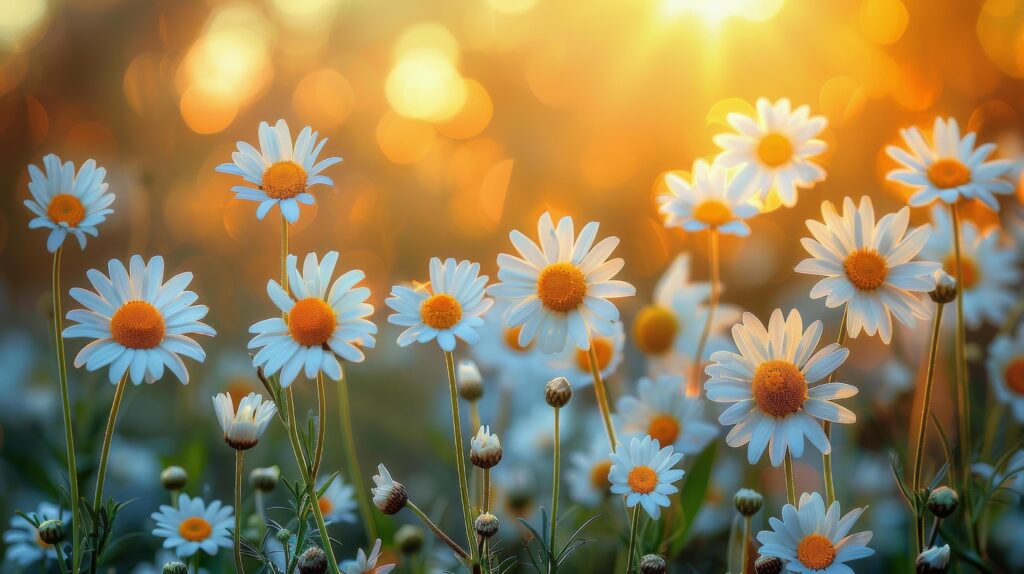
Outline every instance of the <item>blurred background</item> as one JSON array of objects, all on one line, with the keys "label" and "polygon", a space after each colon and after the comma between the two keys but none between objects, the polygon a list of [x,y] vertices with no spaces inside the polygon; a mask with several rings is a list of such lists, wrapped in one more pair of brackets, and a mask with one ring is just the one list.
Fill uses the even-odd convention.
[{"label": "blurred background", "polygon": [[[212,171],[230,158],[237,140],[255,141],[259,120],[287,119],[295,135],[306,124],[330,139],[323,154],[343,156],[344,162],[327,170],[336,186],[321,189],[292,230],[292,252],[339,250],[343,267],[365,269],[381,333],[364,364],[349,367],[357,438],[365,472],[383,460],[414,494],[440,488],[452,503],[442,355],[431,345],[400,351],[382,303],[394,282],[425,279],[430,255],[477,260],[493,278],[496,253],[510,250],[509,229],[532,232],[542,211],[602,222],[601,234],[621,237],[622,278],[638,286],[638,296],[621,304],[627,328],[672,257],[690,251],[694,277],[707,277],[705,238],[664,229],[654,203],[663,175],[716,152],[710,136],[725,130],[724,117],[730,111],[749,112],[756,97],[789,98],[828,118],[827,181],[800,193],[798,206],[755,217],[751,238],[723,240],[725,299],[765,317],[770,308],[796,306],[834,332],[840,317],[806,298],[813,281],[790,271],[805,256],[797,241],[824,199],[871,195],[880,213],[902,206],[905,191],[883,181],[891,165],[883,150],[908,125],[929,125],[935,115],[951,115],[1012,158],[1020,154],[1021,115],[1024,111],[1024,1],[888,0],[451,0],[428,2],[409,0],[6,0],[0,6],[0,517],[56,496],[63,441],[49,335],[50,260],[43,231],[29,231],[27,166],[51,151],[78,164],[93,157],[107,170],[115,211],[83,253],[70,243],[64,257],[64,287],[87,286],[84,270],[135,254],[165,256],[169,273],[187,270],[219,336],[205,343],[206,363],[189,365],[193,382],[184,388],[172,380],[128,389],[114,445],[109,493],[135,499],[122,520],[138,541],[118,546],[120,565],[149,561],[159,546],[147,517],[164,498],[157,475],[166,463],[187,467],[193,493],[229,499],[232,453],[220,440],[209,399],[214,392],[260,390],[246,361],[247,326],[273,312],[264,287],[279,265],[276,211],[263,222],[255,218],[256,203],[234,200],[230,188],[237,178]],[[850,502],[896,495],[885,455],[907,430],[920,336],[907,332],[890,348],[868,339],[856,340],[851,380],[873,386],[858,398],[863,414],[857,437],[839,433],[859,458],[839,462]],[[102,373],[71,372],[83,473],[91,469],[113,390]],[[292,469],[284,435],[277,428],[247,461]],[[725,570],[722,527],[705,534],[723,550],[692,558],[692,568]],[[614,378],[627,387],[644,371],[642,360],[627,341],[627,359]],[[349,558],[364,543],[358,525],[336,531]],[[334,434],[326,458],[331,469],[341,466],[340,438]],[[543,380],[517,381],[542,404]],[[948,389],[940,382],[935,410],[949,415]],[[809,489],[818,478],[815,459],[800,468]],[[313,386],[298,385],[300,401],[315,406]],[[906,560],[900,542],[879,560]],[[970,210],[983,226],[997,223],[994,214]],[[617,537],[615,523],[594,535]]]}]

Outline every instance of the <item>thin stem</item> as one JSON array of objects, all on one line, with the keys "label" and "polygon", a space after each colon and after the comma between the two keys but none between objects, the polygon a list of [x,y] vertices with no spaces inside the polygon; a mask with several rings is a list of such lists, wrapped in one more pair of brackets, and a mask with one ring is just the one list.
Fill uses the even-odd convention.
[{"label": "thin stem", "polygon": [[634,506],[631,518],[631,530],[628,545],[628,551],[626,569],[626,574],[631,574],[634,562],[634,557],[636,550],[637,536],[640,516],[639,513],[641,506],[638,504]]},{"label": "thin stem", "polygon": [[[113,433],[126,385],[131,371],[126,371],[116,388],[106,426],[98,468],[93,507],[98,516],[101,509],[106,470]],[[99,551],[98,544],[99,530],[98,525],[94,525],[94,546],[91,556],[91,571],[96,572],[99,559]]]},{"label": "thin stem", "polygon": [[[826,503],[829,507],[835,500],[835,491],[832,467],[832,456],[831,451],[827,454],[823,454],[823,475],[826,493]],[[848,305],[843,313],[837,338],[837,345],[842,346],[845,342],[847,333]],[[826,420],[822,424],[826,439],[831,440],[831,422]],[[830,372],[827,382],[832,383],[838,370],[838,368]]]},{"label": "thin stem", "polygon": [[281,249],[280,266],[281,286],[285,293],[289,293],[288,277],[286,264],[289,248],[289,229],[287,221],[282,212],[281,219]]},{"label": "thin stem", "polygon": [[411,500],[406,503],[407,507],[414,512],[417,516],[435,535],[440,540],[450,547],[454,551],[465,561],[471,561],[472,559],[469,553],[450,538],[417,506]]},{"label": "thin stem", "polygon": [[476,550],[473,544],[474,539],[469,504],[469,495],[464,456],[464,450],[459,410],[454,358],[450,351],[444,351],[445,359],[449,381],[455,453],[461,500],[464,519],[467,543],[472,551],[472,562],[476,563]]},{"label": "thin stem", "polygon": [[325,387],[323,373],[318,371],[317,376],[318,417],[318,433],[316,446],[311,469],[311,475],[315,478],[318,474],[319,469],[323,458],[324,444],[326,436],[326,426],[327,412]]},{"label": "thin stem", "polygon": [[752,517],[744,515],[744,523],[743,538],[740,571],[741,574],[746,574],[749,557],[750,534],[751,528]]},{"label": "thin stem", "polygon": [[[558,509],[560,478],[560,408],[554,407],[554,429],[553,458],[554,468],[553,472],[552,493],[550,537],[549,549],[553,556],[556,552],[556,532],[558,513]],[[549,573],[553,571],[553,562],[549,560],[548,569]]]},{"label": "thin stem", "polygon": [[716,228],[710,228],[708,233],[709,241],[709,260],[711,272],[711,291],[706,321],[699,340],[693,360],[693,372],[687,387],[687,396],[695,396],[700,394],[702,374],[703,355],[712,327],[714,314],[719,301],[720,291],[719,249],[718,232]]},{"label": "thin stem", "polygon": [[[927,426],[934,383],[934,373],[941,322],[944,305],[940,302],[936,308],[929,350],[924,394],[920,418],[915,453],[915,461],[913,469],[912,488],[915,495],[921,491],[922,486],[921,482],[922,478],[923,454],[925,446]],[[916,538],[918,555],[924,550],[924,514],[915,507],[916,521]]]},{"label": "thin stem", "polygon": [[237,574],[244,574],[244,569],[241,554],[241,516],[242,494],[243,450],[236,450],[235,479],[234,505],[235,503],[234,560]]},{"label": "thin stem", "polygon": [[483,469],[482,508],[483,513],[489,512],[490,504],[490,469]]},{"label": "thin stem", "polygon": [[796,495],[794,474],[792,456],[791,452],[787,450],[784,461],[784,467],[787,490],[787,498],[790,505],[796,506]]},{"label": "thin stem", "polygon": [[963,305],[963,272],[961,246],[961,222],[958,204],[954,203],[950,207],[953,224],[957,295],[956,304],[955,364],[959,410],[959,430],[962,500],[967,534],[970,547],[974,548],[973,533],[974,533],[971,506],[970,479],[971,440],[970,433],[970,395],[967,384],[966,338]]},{"label": "thin stem", "polygon": [[61,261],[63,245],[54,254],[52,276],[52,297],[54,338],[59,374],[59,384],[61,396],[68,469],[70,503],[72,518],[72,571],[78,574],[81,557],[80,529],[81,525],[77,468],[75,453],[68,380],[63,335],[60,277]]},{"label": "thin stem", "polygon": [[599,409],[601,413],[605,426],[606,432],[611,449],[614,453],[618,441],[616,436],[614,427],[611,416],[607,393],[601,374],[598,360],[592,338],[591,339],[588,353],[589,359],[589,363],[592,376]]},{"label": "thin stem", "polygon": [[344,453],[349,471],[349,479],[356,491],[356,496],[363,519],[363,523],[368,546],[373,544],[378,537],[367,490],[364,485],[354,438],[353,427],[350,409],[350,401],[347,380],[344,376],[338,385],[339,411],[344,448]]}]

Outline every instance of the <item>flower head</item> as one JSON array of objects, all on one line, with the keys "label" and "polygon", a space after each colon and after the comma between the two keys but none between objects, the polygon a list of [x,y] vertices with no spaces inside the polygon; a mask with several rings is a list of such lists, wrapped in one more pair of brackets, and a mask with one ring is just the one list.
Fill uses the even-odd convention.
[{"label": "flower head", "polygon": [[871,531],[848,534],[864,509],[857,508],[842,516],[839,501],[833,502],[827,510],[819,493],[803,493],[797,507],[787,504],[782,508],[782,520],[773,517],[768,520],[772,530],[761,531],[756,538],[762,545],[759,551],[760,555],[781,558],[791,572],[822,574],[838,574],[851,572],[846,562],[873,555],[874,551],[866,546],[872,538]]},{"label": "flower head", "polygon": [[198,297],[194,292],[185,289],[192,280],[192,273],[179,273],[164,283],[164,261],[162,257],[152,257],[147,264],[140,255],[133,255],[127,269],[119,260],[111,260],[108,265],[109,278],[93,268],[86,273],[96,292],[74,287],[69,294],[86,308],[69,311],[67,318],[78,323],[63,330],[63,338],[94,338],[79,352],[74,361],[75,366],[93,371],[109,365],[109,381],[115,384],[127,373],[136,386],[144,381],[152,383],[163,377],[165,366],[185,385],[190,379],[181,355],[203,362],[206,352],[189,336],[194,335],[215,336],[215,330],[198,321],[207,315],[208,307],[194,304]]},{"label": "flower head", "polygon": [[996,338],[990,346],[986,363],[989,375],[989,379],[996,397],[1002,403],[1008,405],[1018,423],[1024,423],[1024,324],[1021,324],[1013,336],[1001,335]]},{"label": "flower head", "polygon": [[476,435],[471,441],[471,446],[470,457],[474,466],[485,469],[492,468],[500,462],[503,454],[503,450],[497,435],[490,432],[489,426],[481,426]]},{"label": "flower head", "polygon": [[321,173],[324,169],[341,161],[341,157],[330,157],[316,161],[326,142],[326,138],[317,141],[318,132],[314,132],[309,126],[304,127],[293,144],[290,131],[286,122],[282,118],[272,127],[265,121],[259,124],[259,137],[260,151],[244,141],[237,142],[238,151],[232,154],[232,162],[216,166],[216,171],[241,176],[248,184],[231,187],[237,198],[259,202],[257,217],[261,220],[270,209],[277,205],[288,222],[294,223],[299,219],[299,203],[310,205],[316,201],[308,189],[319,184],[333,185],[333,181]]},{"label": "flower head", "polygon": [[[17,514],[10,519],[10,529],[4,532],[3,539],[6,546],[5,558],[18,565],[24,567],[41,561],[45,559],[57,559],[57,550],[53,545],[45,542],[36,526]],[[61,520],[65,525],[65,530],[69,531],[68,522],[71,516],[69,511],[60,509],[54,504],[47,502],[41,502],[33,514],[40,524],[50,520]]]},{"label": "flower head", "polygon": [[62,163],[57,155],[49,154],[43,158],[45,174],[35,165],[29,165],[30,181],[28,187],[33,199],[24,200],[24,204],[36,217],[29,222],[29,229],[46,228],[51,230],[47,242],[47,250],[55,253],[70,233],[77,239],[81,248],[85,248],[87,235],[98,236],[97,225],[105,221],[107,216],[114,211],[108,207],[113,203],[115,195],[107,192],[108,184],[103,181],[107,170],[96,166],[96,162],[90,158],[83,164],[76,175],[73,162],[69,161]]},{"label": "flower head", "polygon": [[220,393],[213,398],[214,409],[228,445],[237,450],[248,450],[256,445],[277,411],[276,406],[273,401],[264,401],[263,397],[256,393],[251,393],[241,400],[236,411],[230,393]]},{"label": "flower head", "polygon": [[609,472],[613,462],[608,451],[608,441],[604,436],[599,434],[592,439],[589,448],[576,451],[570,455],[570,465],[566,473],[566,480],[569,490],[569,496],[575,502],[584,506],[593,507],[599,505],[609,494],[611,484],[609,478]]},{"label": "flower head", "polygon": [[694,232],[710,229],[726,234],[745,236],[750,235],[750,227],[743,221],[759,213],[757,207],[750,203],[750,199],[758,191],[747,182],[736,177],[736,173],[717,163],[709,164],[700,158],[694,163],[692,183],[675,174],[670,174],[664,179],[671,193],[658,195],[659,210],[665,217],[666,226],[679,227],[688,232]]},{"label": "flower head", "polygon": [[683,457],[683,453],[674,453],[671,445],[661,448],[659,442],[648,435],[642,438],[632,437],[628,448],[620,444],[611,456],[612,464],[609,470],[608,478],[611,484],[610,489],[612,493],[626,495],[626,505],[631,508],[640,504],[651,517],[656,520],[660,517],[660,508],[671,506],[668,496],[679,491],[672,483],[682,479],[684,471],[675,467]]},{"label": "flower head", "polygon": [[377,567],[377,563],[381,556],[381,540],[377,539],[369,555],[366,554],[363,549],[358,549],[356,560],[347,560],[340,565],[341,570],[346,574],[386,574],[396,568],[396,564],[381,565]]},{"label": "flower head", "polygon": [[339,474],[334,478],[318,500],[319,507],[324,518],[330,521],[352,523],[357,523],[355,491],[353,486],[344,482]]},{"label": "flower head", "polygon": [[392,479],[390,474],[383,464],[378,464],[378,474],[372,477],[375,485],[371,490],[374,505],[385,514],[392,515],[403,509],[408,501],[408,494],[404,486],[400,483]]},{"label": "flower head", "polygon": [[661,445],[673,446],[675,450],[686,455],[698,455],[718,434],[718,427],[703,420],[704,403],[702,398],[686,396],[684,379],[678,376],[664,375],[654,379],[642,378],[638,384],[636,395],[625,395],[618,400],[616,411],[620,422],[619,427],[623,433],[639,436],[647,435],[657,440]]},{"label": "flower head", "polygon": [[216,554],[219,548],[232,548],[232,539],[230,531],[233,526],[233,508],[215,500],[207,506],[201,497],[191,498],[183,493],[179,495],[177,508],[167,505],[160,505],[160,511],[151,515],[156,524],[153,534],[164,539],[163,548],[173,549],[179,558],[187,558],[193,556],[200,550],[211,556]]},{"label": "flower head", "polygon": [[583,349],[568,345],[561,351],[547,357],[542,363],[546,368],[546,375],[557,374],[570,380],[578,388],[585,388],[593,384],[590,351],[592,350],[597,360],[597,366],[603,379],[612,376],[624,361],[626,336],[624,327],[621,321],[615,321],[612,325],[612,336],[603,336],[592,330],[590,340],[590,349]]}]

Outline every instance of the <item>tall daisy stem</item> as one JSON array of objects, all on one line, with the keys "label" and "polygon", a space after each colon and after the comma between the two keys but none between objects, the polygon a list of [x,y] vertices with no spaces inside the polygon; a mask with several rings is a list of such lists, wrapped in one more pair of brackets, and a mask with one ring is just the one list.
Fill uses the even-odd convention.
[{"label": "tall daisy stem", "polygon": [[457,470],[467,543],[472,551],[472,562],[476,564],[476,552],[475,548],[471,513],[470,515],[468,484],[464,456],[464,450],[459,410],[454,358],[452,352],[444,351],[450,390],[450,395]]},{"label": "tall daisy stem", "polygon": [[631,518],[631,530],[628,545],[627,555],[626,574],[630,574],[632,572],[636,550],[637,538],[640,516],[639,512],[641,505],[638,504],[634,506]]},{"label": "tall daisy stem", "polygon": [[323,373],[318,371],[317,377],[318,413],[318,426],[317,441],[314,455],[311,467],[311,475],[315,478],[318,474],[319,469],[323,458],[324,444],[326,436],[327,409],[326,404],[326,394]]},{"label": "tall daisy stem", "polygon": [[693,360],[693,372],[687,387],[687,395],[695,396],[701,393],[702,367],[704,350],[706,346],[714,320],[714,315],[720,296],[720,277],[719,236],[716,228],[710,228],[708,233],[709,241],[709,261],[711,272],[711,291],[706,321],[699,340]]},{"label": "tall daisy stem", "polygon": [[[103,500],[103,491],[109,452],[115,426],[123,396],[131,371],[126,371],[116,388],[106,426],[99,462],[93,506],[94,512],[99,515]],[[93,528],[94,545],[91,556],[91,572],[96,572],[99,558],[98,546],[99,527],[97,523]]]},{"label": "tall daisy stem", "polygon": [[752,517],[745,515],[744,520],[743,541],[742,545],[740,569],[740,574],[746,574],[749,560],[750,535],[751,529]]},{"label": "tall daisy stem", "polygon": [[348,468],[349,479],[355,489],[367,541],[367,545],[372,545],[378,537],[375,523],[368,496],[368,490],[365,488],[360,468],[354,435],[350,407],[350,400],[347,380],[344,376],[338,385],[339,411],[344,448],[344,454]]},{"label": "tall daisy stem", "polygon": [[484,513],[489,512],[490,506],[490,469],[483,469],[483,480],[482,495],[481,508]]},{"label": "tall daisy stem", "polygon": [[[835,500],[835,491],[832,466],[832,456],[831,451],[827,454],[823,454],[823,475],[826,493],[826,504],[830,506]],[[837,339],[837,345],[841,346],[845,343],[847,332],[848,306],[842,316]],[[827,440],[831,441],[831,422],[826,420],[822,424],[824,433]],[[826,382],[833,383],[838,368],[831,372]]]},{"label": "tall daisy stem", "polygon": [[970,419],[970,395],[968,387],[966,354],[965,349],[966,339],[963,304],[963,265],[961,249],[961,222],[958,204],[954,203],[950,207],[953,225],[955,262],[956,270],[956,309],[955,362],[959,412],[960,467],[962,487],[961,498],[963,502],[963,513],[966,524],[966,531],[970,547],[975,548],[970,485],[971,480],[970,469],[971,452]]},{"label": "tall daisy stem", "polygon": [[[913,471],[912,487],[915,494],[921,491],[923,456],[925,446],[927,425],[929,418],[930,408],[934,379],[934,373],[941,322],[944,304],[937,304],[931,337],[926,374],[925,388],[918,430]],[[915,531],[917,544],[917,553],[920,554],[924,549],[924,528],[925,514],[915,508],[916,520],[916,527]]]},{"label": "tall daisy stem", "polygon": [[791,505],[796,506],[796,492],[792,456],[791,452],[787,450],[784,461],[784,467],[786,482],[788,503]]},{"label": "tall daisy stem", "polygon": [[237,574],[244,574],[244,569],[241,554],[241,516],[242,494],[243,450],[236,450],[235,479],[234,506],[235,521],[234,536],[234,559]]},{"label": "tall daisy stem", "polygon": [[589,349],[589,363],[592,376],[599,409],[602,416],[611,449],[614,453],[618,441],[615,432],[614,426],[612,421],[607,393],[600,370],[599,362],[592,338],[591,339]]},{"label": "tall daisy stem", "polygon": [[[554,409],[553,462],[554,466],[552,488],[552,494],[549,550],[553,555],[557,554],[555,543],[556,543],[556,535],[558,512],[560,477],[560,408],[556,407]],[[548,568],[549,573],[554,571],[554,566],[553,561],[549,561]]]}]

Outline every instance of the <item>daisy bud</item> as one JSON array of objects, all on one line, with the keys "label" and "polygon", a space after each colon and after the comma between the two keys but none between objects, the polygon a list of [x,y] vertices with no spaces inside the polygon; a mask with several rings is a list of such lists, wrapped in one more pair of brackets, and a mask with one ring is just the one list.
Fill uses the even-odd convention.
[{"label": "daisy bud", "polygon": [[188,478],[188,474],[182,467],[176,466],[169,466],[162,471],[160,475],[160,479],[163,486],[166,490],[173,491],[181,490],[187,482]]},{"label": "daisy bud", "polygon": [[280,478],[280,468],[276,466],[257,468],[250,473],[250,485],[256,490],[264,492],[270,492],[275,488]]},{"label": "daisy bud", "polygon": [[949,516],[955,512],[958,506],[959,500],[958,494],[953,490],[945,486],[941,486],[930,492],[927,501],[927,507],[936,517],[945,518]]},{"label": "daisy bud", "polygon": [[371,489],[374,504],[383,513],[389,515],[395,514],[405,507],[408,500],[408,494],[405,487],[400,483],[393,480],[383,464],[378,464],[378,470],[379,474],[372,476],[373,480],[376,486]]},{"label": "daisy bud", "polygon": [[780,574],[783,569],[783,563],[781,559],[773,556],[760,556],[755,562],[755,570],[756,574]]},{"label": "daisy bud", "polygon": [[570,400],[572,396],[572,390],[569,381],[564,377],[556,377],[547,383],[545,389],[545,399],[548,405],[554,408],[560,408],[565,406]]},{"label": "daisy bud", "polygon": [[65,531],[63,522],[61,520],[51,519],[43,522],[39,525],[38,530],[39,539],[44,543],[52,545],[60,542],[65,539]]},{"label": "daisy bud", "polygon": [[933,547],[921,553],[917,558],[915,562],[915,567],[917,574],[946,574],[949,565],[950,549],[948,545],[944,545],[940,547]]},{"label": "daisy bud", "polygon": [[483,383],[483,379],[479,369],[473,360],[461,360],[457,366],[457,379],[459,386],[459,394],[465,401],[474,402],[478,400],[482,397],[484,392]]},{"label": "daisy bud", "polygon": [[946,304],[955,300],[957,293],[957,280],[952,276],[943,270],[939,270],[934,274],[935,280],[935,287],[929,294],[930,298],[935,302],[941,304]]},{"label": "daisy bud", "polygon": [[471,448],[470,457],[473,465],[482,469],[490,469],[499,463],[503,454],[503,450],[497,435],[490,433],[489,427],[481,426],[476,435],[471,442]]},{"label": "daisy bud", "polygon": [[415,554],[421,550],[424,542],[424,533],[422,529],[412,524],[407,524],[398,528],[394,536],[394,544],[403,554],[410,555]]},{"label": "daisy bud", "polygon": [[762,508],[764,500],[761,494],[751,489],[741,488],[734,496],[734,503],[735,507],[742,515],[747,517],[755,515]]},{"label": "daisy bud", "polygon": [[277,411],[276,406],[272,401],[265,401],[263,397],[256,393],[251,393],[241,400],[236,411],[230,393],[221,393],[213,397],[213,403],[218,421],[222,429],[225,441],[232,448],[242,451],[250,449],[256,445]]},{"label": "daisy bud", "polygon": [[297,563],[298,569],[300,574],[322,574],[327,571],[328,565],[328,561],[326,555],[323,550],[315,546],[311,546],[304,552],[300,556]]},{"label": "daisy bud", "polygon": [[188,568],[184,563],[180,562],[171,562],[165,564],[162,569],[162,574],[188,574]]},{"label": "daisy bud", "polygon": [[490,513],[483,513],[478,516],[474,523],[474,528],[477,534],[484,538],[489,538],[493,536],[497,533],[499,526],[499,521],[497,517]]},{"label": "daisy bud", "polygon": [[660,556],[656,554],[647,554],[640,559],[640,570],[641,574],[664,574],[666,571],[666,564],[664,559]]},{"label": "daisy bud", "polygon": [[282,528],[277,531],[275,535],[276,539],[283,544],[288,544],[292,535],[290,531]]}]

